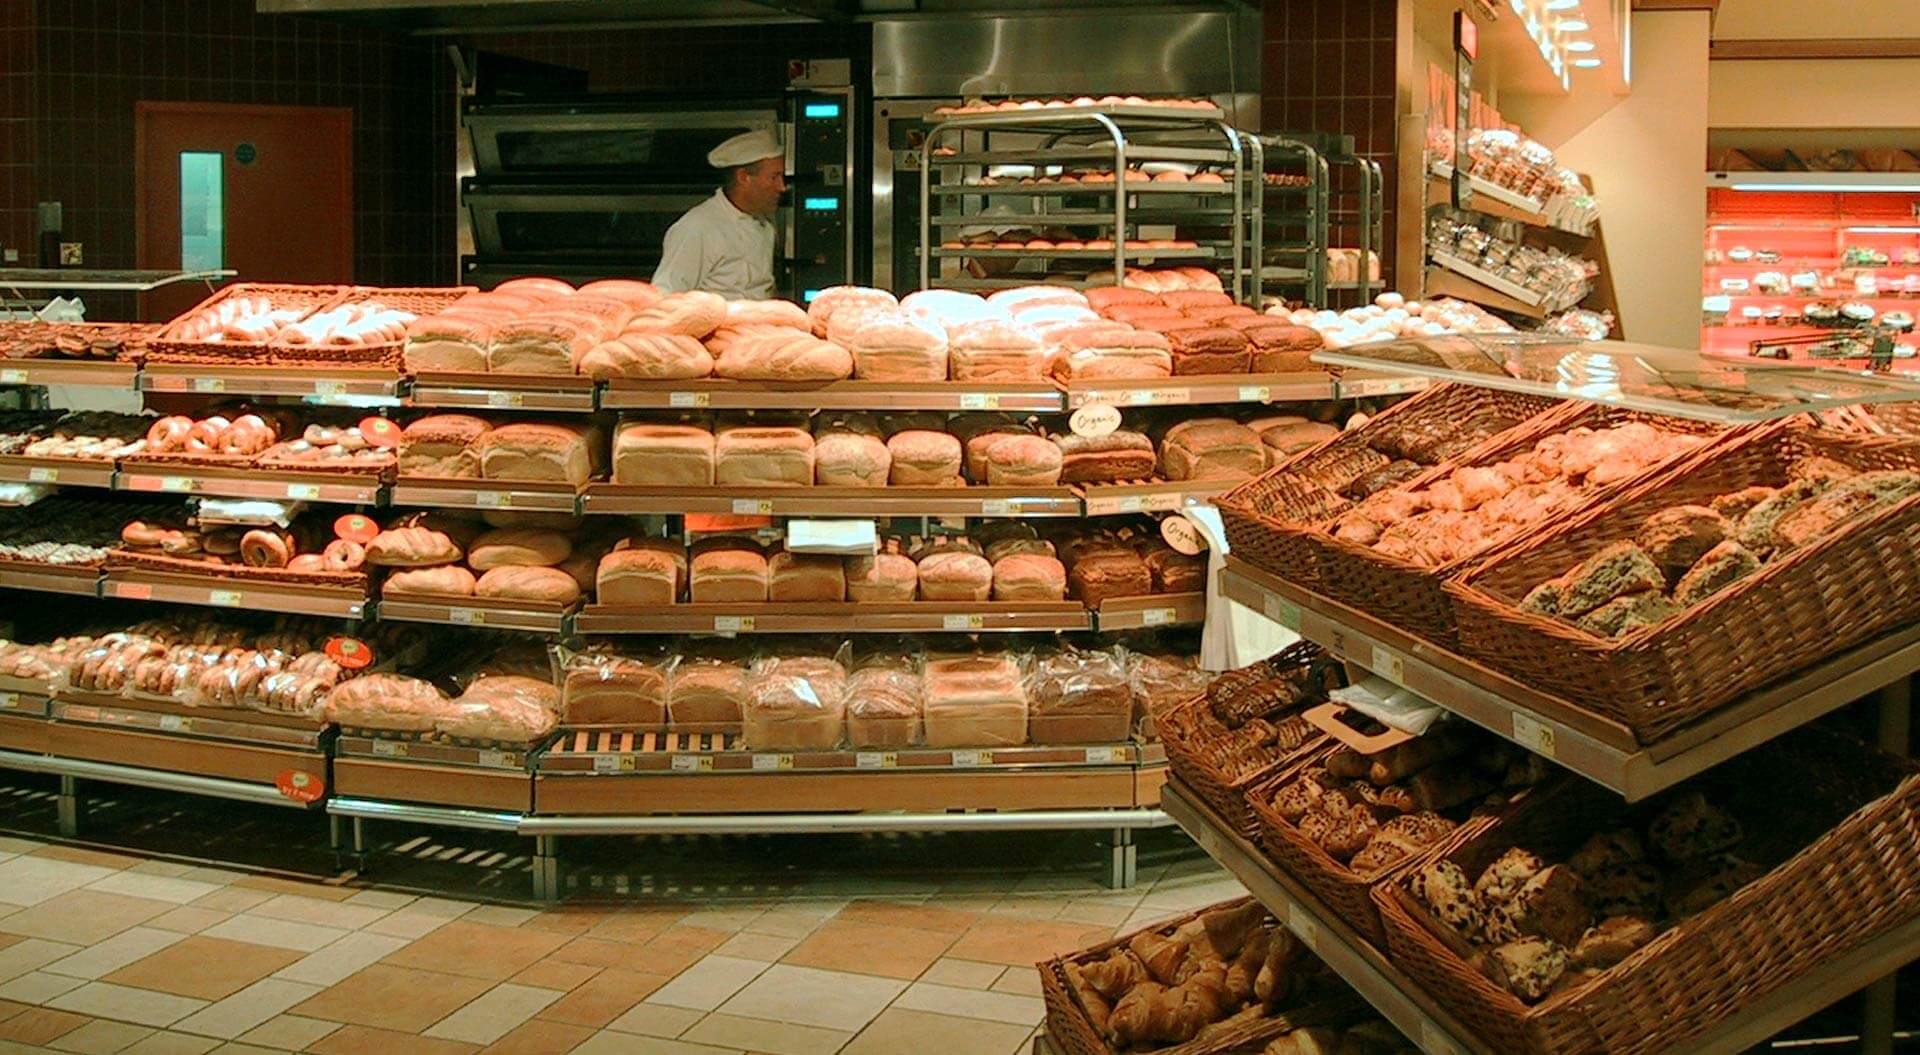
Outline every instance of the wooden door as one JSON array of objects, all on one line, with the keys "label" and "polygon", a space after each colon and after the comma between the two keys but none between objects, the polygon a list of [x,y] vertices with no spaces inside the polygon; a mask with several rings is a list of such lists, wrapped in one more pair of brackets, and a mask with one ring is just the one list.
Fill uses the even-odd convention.
[{"label": "wooden door", "polygon": [[[244,282],[346,283],[353,281],[352,110],[345,108],[161,102],[139,102],[136,107],[136,259],[140,268],[173,269],[183,265],[183,249],[199,263],[217,257]],[[140,317],[157,322],[172,318],[207,296],[203,284],[180,284],[143,296]],[[192,191],[183,199],[183,172]]]}]

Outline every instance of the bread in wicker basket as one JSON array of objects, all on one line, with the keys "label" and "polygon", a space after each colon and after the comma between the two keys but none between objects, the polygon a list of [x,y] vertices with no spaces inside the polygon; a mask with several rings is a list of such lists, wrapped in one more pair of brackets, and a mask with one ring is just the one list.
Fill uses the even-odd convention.
[{"label": "bread in wicker basket", "polygon": [[1497,1050],[1536,1055],[1634,1055],[1687,1050],[1688,1041],[1834,957],[1920,915],[1920,897],[1911,880],[1920,864],[1920,768],[1825,730],[1806,728],[1736,758],[1654,799],[1630,806],[1599,787],[1569,780],[1522,804],[1494,826],[1460,832],[1424,867],[1374,890],[1392,960]]}]

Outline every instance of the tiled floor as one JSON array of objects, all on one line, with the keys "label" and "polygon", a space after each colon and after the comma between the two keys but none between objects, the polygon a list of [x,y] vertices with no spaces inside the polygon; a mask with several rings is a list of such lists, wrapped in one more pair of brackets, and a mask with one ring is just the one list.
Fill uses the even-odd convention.
[{"label": "tiled floor", "polygon": [[[1122,893],[1100,889],[1093,868],[1039,864],[1007,842],[1007,860],[964,868],[899,866],[862,876],[857,862],[811,872],[791,860],[763,875],[717,885],[699,875],[646,874],[574,880],[586,893],[558,906],[492,904],[334,882],[306,882],[14,838],[0,838],[0,1051],[193,1055],[242,1053],[584,1055],[1010,1055],[1025,1049],[1043,1014],[1034,961],[1239,892],[1238,884],[1189,852],[1142,863],[1140,885]],[[741,849],[710,842],[679,850],[689,869]],[[618,897],[593,896],[601,885],[639,889]]]}]

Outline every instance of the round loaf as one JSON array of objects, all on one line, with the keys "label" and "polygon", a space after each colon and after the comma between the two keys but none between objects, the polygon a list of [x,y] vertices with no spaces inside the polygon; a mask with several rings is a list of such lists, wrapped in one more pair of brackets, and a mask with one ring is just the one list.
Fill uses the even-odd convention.
[{"label": "round loaf", "polygon": [[982,556],[974,553],[946,551],[930,554],[919,562],[917,570],[921,597],[929,601],[985,601],[990,597],[993,581],[993,566]]},{"label": "round loaf", "polygon": [[911,429],[894,434],[886,443],[891,455],[890,483],[897,486],[946,486],[961,474],[962,450],[959,440],[950,434],[928,430]]},{"label": "round loaf", "polygon": [[544,302],[570,297],[577,292],[573,286],[561,279],[535,276],[511,279],[498,285],[491,292],[496,295],[527,297],[535,301]]},{"label": "round loaf", "polygon": [[884,290],[857,286],[838,286],[822,290],[807,308],[812,333],[817,337],[826,337],[832,318],[837,312],[851,308],[856,311],[887,310],[897,308],[898,301],[893,294]]},{"label": "round loaf", "polygon": [[474,570],[483,572],[506,565],[554,566],[563,562],[571,555],[573,548],[568,537],[557,532],[526,528],[505,528],[487,532],[476,539],[468,552],[468,563]]},{"label": "round loaf", "polygon": [[385,580],[382,591],[384,596],[419,595],[472,596],[477,578],[466,568],[455,563],[436,567],[407,569],[393,572]]},{"label": "round loaf", "polygon": [[555,568],[520,565],[505,565],[489,570],[476,582],[475,596],[569,604],[581,598],[581,588],[572,576]]},{"label": "round loaf", "polygon": [[750,325],[768,325],[810,331],[811,322],[805,309],[791,302],[783,300],[768,300],[762,301],[736,300],[727,302],[723,327],[736,327]]},{"label": "round loaf", "polygon": [[578,288],[578,295],[600,297],[625,303],[635,310],[641,310],[653,306],[663,299],[664,294],[653,284],[642,281],[623,279],[609,279],[591,282]]},{"label": "round loaf", "polygon": [[599,560],[595,580],[596,600],[602,605],[629,605],[672,604],[679,598],[688,570],[684,554],[652,546],[637,546],[608,552]]},{"label": "round loaf", "polygon": [[1038,553],[1015,553],[1002,558],[992,565],[992,599],[998,601],[1059,601],[1064,599],[1066,590],[1066,573],[1064,565],[1055,557]]},{"label": "round loaf", "polygon": [[1058,484],[1063,464],[1063,456],[1057,444],[1047,438],[1034,434],[1015,434],[1003,436],[986,447],[985,457],[987,482],[990,486],[1054,486]]},{"label": "round loaf", "polygon": [[893,457],[886,443],[876,436],[850,431],[831,431],[816,437],[814,448],[815,482],[822,486],[847,486],[870,487],[885,486],[888,482]]},{"label": "round loaf", "polygon": [[378,566],[397,567],[426,567],[457,562],[464,556],[461,547],[449,536],[437,530],[420,526],[404,526],[379,532],[366,546],[366,563]]},{"label": "round loaf", "polygon": [[665,333],[701,339],[713,333],[727,319],[727,304],[723,297],[704,291],[687,291],[667,295],[656,303],[634,314],[626,323],[625,332]]},{"label": "round loaf", "polygon": [[844,347],[778,326],[743,333],[720,352],[715,361],[715,372],[718,376],[738,380],[783,381],[828,381],[845,379],[853,373],[852,355]]},{"label": "round loaf", "polygon": [[912,559],[900,553],[881,553],[871,556],[848,558],[846,562],[846,588],[849,601],[872,603],[895,603],[912,601],[916,596],[918,585],[918,567]]},{"label": "round loaf", "polygon": [[629,330],[619,336],[595,346],[582,356],[576,366],[579,373],[597,380],[626,377],[652,379],[690,379],[708,377],[715,367],[712,355],[699,339],[679,333]]}]

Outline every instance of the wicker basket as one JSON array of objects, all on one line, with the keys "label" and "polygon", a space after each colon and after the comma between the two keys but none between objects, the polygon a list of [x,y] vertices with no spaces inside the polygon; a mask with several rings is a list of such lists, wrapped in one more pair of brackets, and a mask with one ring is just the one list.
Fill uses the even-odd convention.
[{"label": "wicker basket", "polygon": [[[1527,420],[1559,406],[1555,400],[1463,385],[1435,386],[1382,412],[1362,427],[1331,438],[1215,499],[1234,555],[1281,578],[1309,588],[1317,587],[1319,573],[1308,538],[1312,525],[1324,522],[1353,504],[1338,492],[1358,474],[1386,463],[1386,457],[1371,449],[1370,440],[1394,425],[1426,420],[1457,421],[1479,411],[1498,407]],[[1494,443],[1507,432],[1488,440]]]},{"label": "wicker basket", "polygon": [[147,362],[225,365],[268,365],[271,361],[268,343],[212,342],[182,339],[178,335],[185,322],[202,311],[237,296],[265,296],[277,307],[301,310],[303,318],[338,301],[350,288],[338,285],[318,286],[283,284],[242,283],[223,287],[185,313],[170,322],[147,343]]},{"label": "wicker basket", "polygon": [[[1315,733],[1297,750],[1282,752],[1276,745],[1252,754],[1239,753],[1227,727],[1214,716],[1209,695],[1200,695],[1168,709],[1156,717],[1156,728],[1166,749],[1169,766],[1186,787],[1194,791],[1215,813],[1247,838],[1257,837],[1258,825],[1247,805],[1246,786],[1323,745],[1324,737]],[[1324,652],[1310,642],[1298,642],[1263,663],[1277,669],[1304,666],[1324,656]]]},{"label": "wicker basket", "polygon": [[[404,355],[405,341],[355,345],[324,345],[296,344],[276,341],[269,344],[269,357],[274,364],[298,367],[342,367],[358,369],[399,370]],[[326,305],[329,309],[355,303],[373,301],[385,307],[418,315],[437,314],[473,291],[475,287],[353,287],[336,302]]]},{"label": "wicker basket", "polygon": [[366,590],[369,582],[366,572],[297,572],[283,568],[261,567],[233,564],[216,564],[209,561],[174,557],[116,548],[108,552],[107,569],[132,568],[233,580],[273,586],[308,586]]},{"label": "wicker basket", "polygon": [[1602,638],[1561,620],[1520,611],[1517,605],[1533,585],[1563,574],[1612,541],[1635,536],[1647,516],[1678,504],[1704,504],[1719,495],[1754,485],[1779,486],[1794,460],[1817,453],[1863,469],[1920,469],[1920,450],[1907,441],[1838,435],[1787,421],[1730,439],[1645,479],[1606,504],[1589,507],[1543,535],[1509,544],[1461,578],[1448,583],[1462,653],[1533,687],[1626,723],[1645,744],[1729,701],[1920,616],[1920,494],[1849,522],[1845,529],[1778,559],[1678,616],[1617,638]]},{"label": "wicker basket", "polygon": [[[1739,852],[1771,870],[1708,910],[1681,921],[1627,959],[1588,982],[1529,1006],[1469,965],[1462,938],[1432,918],[1401,883],[1384,884],[1374,891],[1392,960],[1495,1049],[1527,1055],[1633,1055],[1688,1050],[1688,1041],[1834,957],[1920,914],[1920,768],[1819,729],[1804,729],[1723,765],[1690,783],[1745,820],[1749,835]],[[1472,877],[1510,846],[1522,845],[1550,859],[1563,859],[1591,832],[1618,822],[1631,808],[1598,787],[1575,781],[1518,809],[1493,828],[1449,839],[1443,854]]]},{"label": "wicker basket", "polygon": [[[1592,503],[1623,492],[1637,480],[1695,451],[1684,449],[1632,479],[1586,492],[1573,502],[1533,523],[1490,536],[1475,554],[1436,566],[1427,566],[1331,535],[1329,522],[1303,534],[1302,544],[1312,551],[1319,592],[1408,632],[1451,649],[1457,642],[1451,603],[1441,584],[1471,567],[1481,556],[1516,538],[1538,533]],[[1523,453],[1548,436],[1583,426],[1597,430],[1637,422],[1658,424],[1662,428],[1711,437],[1723,431],[1716,425],[1588,404],[1571,404],[1511,431],[1468,456],[1441,464],[1403,486],[1411,489],[1429,486],[1463,467],[1484,467]]]},{"label": "wicker basket", "polygon": [[477,287],[469,286],[451,287],[354,287],[348,301],[376,301],[387,307],[420,316],[435,315],[452,306],[464,297],[478,292]]},{"label": "wicker basket", "polygon": [[[1067,963],[1087,964],[1103,959],[1129,943],[1138,930],[1080,951],[1038,963],[1048,1034],[1070,1055],[1119,1055],[1100,1029],[1096,1028],[1066,973]],[[1328,1000],[1291,1009],[1227,1029],[1216,1030],[1183,1044],[1154,1049],[1154,1055],[1213,1055],[1226,1052],[1258,1051],[1270,1040],[1303,1027],[1337,1023],[1353,1018],[1363,1005],[1356,998]],[[1218,909],[1239,907],[1253,901],[1249,896],[1200,909],[1143,929],[1151,933],[1170,934],[1201,916]]]}]

